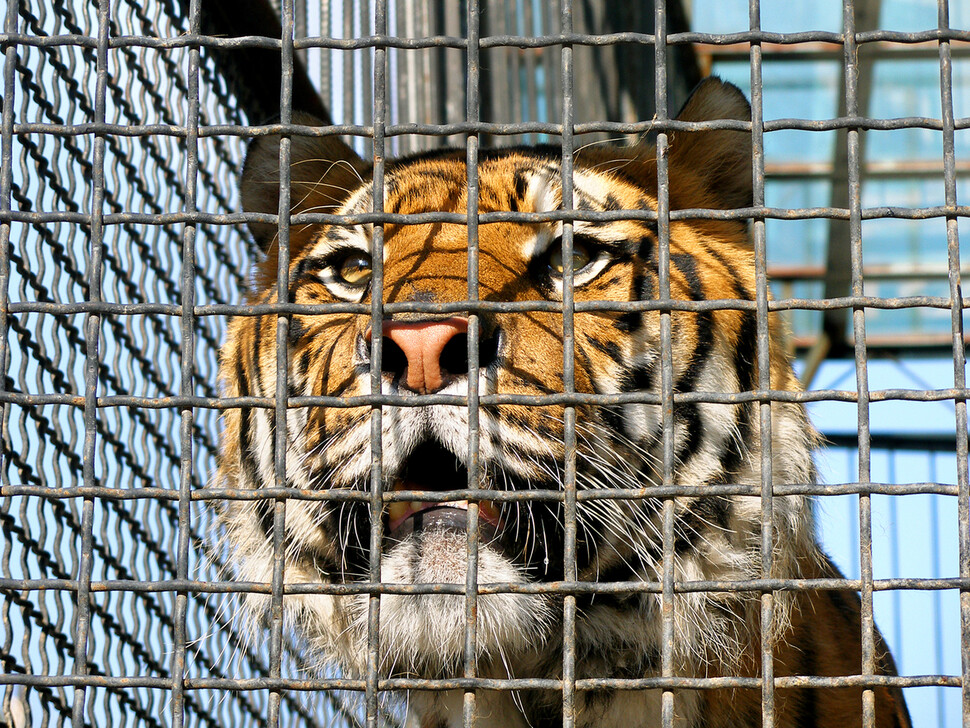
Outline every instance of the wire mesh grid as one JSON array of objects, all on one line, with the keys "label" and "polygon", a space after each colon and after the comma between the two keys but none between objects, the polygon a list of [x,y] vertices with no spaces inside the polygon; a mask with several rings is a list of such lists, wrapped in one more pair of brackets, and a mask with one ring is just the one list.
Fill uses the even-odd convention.
[{"label": "wire mesh grid", "polygon": [[[889,684],[962,690],[962,720],[970,721],[970,501],[959,223],[969,210],[957,204],[955,134],[970,122],[954,115],[951,45],[970,40],[970,31],[949,28],[947,0],[940,0],[938,29],[923,32],[857,31],[854,3],[844,3],[843,33],[761,31],[758,0],[749,2],[749,31],[728,35],[669,30],[673,3],[655,2],[647,29],[579,32],[572,5],[522,4],[507,33],[483,31],[483,8],[474,0],[446,11],[443,35],[422,37],[407,22],[435,9],[419,3],[325,4],[319,10],[282,3],[280,37],[227,38],[203,33],[200,4],[8,0],[3,40],[5,50],[0,197],[0,360],[5,362],[2,475],[3,719],[8,725],[361,724],[395,723],[379,697],[409,688],[462,689],[465,724],[472,725],[480,691],[542,688],[562,694],[562,725],[576,725],[576,692],[649,688],[662,690],[661,726],[675,725],[676,690],[732,686],[760,689],[764,725],[773,725],[776,689],[799,686],[863,686],[863,726],[874,726],[872,687]],[[281,375],[274,398],[220,399],[216,380],[217,354],[227,314],[277,316],[277,370],[288,371],[288,331],[293,314],[330,312],[325,305],[306,310],[288,302],[289,225],[301,223],[373,224],[373,250],[382,249],[383,225],[416,221],[383,211],[383,179],[386,154],[459,141],[465,150],[469,191],[475,191],[480,145],[518,138],[561,141],[563,209],[549,214],[479,213],[474,192],[465,213],[431,213],[420,219],[462,223],[468,227],[468,300],[454,306],[469,316],[468,396],[429,395],[417,404],[450,403],[469,408],[468,488],[446,496],[469,499],[466,584],[388,585],[381,582],[382,513],[397,494],[382,492],[381,407],[405,403],[390,395],[369,395],[371,428],[370,548],[369,581],[356,585],[286,583],[283,538],[287,499],[335,499],[336,494],[293,490],[286,479],[286,412],[293,407],[347,407],[339,397],[292,397]],[[768,636],[777,592],[821,587],[790,579],[679,583],[674,577],[674,408],[679,402],[757,402],[762,431],[761,485],[712,485],[711,495],[737,493],[761,497],[763,574],[771,573],[773,500],[791,494],[858,494],[859,576],[823,586],[861,592],[863,660],[856,677],[774,676],[771,638],[762,641],[760,677],[685,677],[674,674],[672,604],[678,591],[746,590],[760,595],[762,623]],[[518,400],[477,391],[479,313],[538,309],[477,300],[479,226],[512,219],[563,221],[564,294],[562,304],[565,379],[562,393],[525,400],[566,408],[565,489],[527,494],[564,504],[564,580],[529,587],[564,599],[561,678],[497,680],[478,676],[475,658],[477,597],[516,587],[478,583],[478,500],[522,497],[480,491],[476,418],[480,406]],[[652,310],[660,312],[664,482],[648,495],[663,500],[663,577],[656,582],[610,584],[576,581],[576,512],[590,496],[576,487],[576,406],[595,400],[603,404],[652,401],[649,394],[592,396],[575,392],[573,316],[588,310]],[[668,133],[693,126],[670,118],[689,83],[670,76],[671,57],[693,44],[723,45],[748,43],[752,122],[708,122],[704,128],[751,129],[755,164],[753,208],[726,211],[672,209],[666,191]],[[282,78],[291,78],[297,59],[319,56],[318,83],[349,120],[322,133],[354,135],[374,161],[374,209],[352,218],[289,212],[289,136],[321,133],[293,123],[293,90],[287,81],[279,87],[279,124],[255,126],[277,110],[241,102],[247,69],[231,65],[234,50],[267,47],[280,55]],[[434,681],[380,676],[377,643],[381,593],[464,594],[467,629],[461,678]],[[660,674],[631,679],[576,677],[577,595],[613,591],[660,593],[665,608]],[[959,590],[961,673],[890,677],[877,675],[872,604],[878,591]],[[873,578],[871,497],[932,492],[958,501],[959,576],[944,578]],[[631,219],[656,221],[660,245],[658,298],[629,304],[579,303],[573,299],[573,221]],[[858,407],[858,458],[855,482],[830,485],[772,483],[771,402],[841,401]],[[756,312],[760,379],[750,394],[674,392],[671,313],[720,309]],[[759,281],[754,301],[683,301],[670,298],[670,221],[704,219],[750,219]],[[872,483],[871,404],[884,401],[953,402],[955,410],[956,483]],[[870,390],[867,378],[866,312],[929,307],[950,311],[954,386],[944,389]],[[855,387],[797,393],[770,389],[767,342],[769,311],[851,311]],[[819,218],[848,220],[850,292],[837,298],[769,300],[765,221]],[[859,138],[867,129],[934,128],[942,134],[945,204],[918,208],[862,207]],[[862,222],[879,218],[942,219],[946,223],[948,296],[867,296],[862,262]],[[765,206],[765,135],[782,129],[845,130],[849,190],[844,207],[778,208]],[[575,209],[571,173],[577,147],[593,134],[657,136],[658,210],[598,212]],[[280,613],[286,594],[369,593],[369,662],[362,680],[309,670]],[[823,121],[763,118],[763,44],[838,43],[845,81],[845,114]],[[941,116],[875,120],[859,110],[858,53],[864,44],[929,42],[938,48]],[[652,58],[652,116],[578,118],[576,57],[587,48],[622,45]],[[245,495],[207,486],[215,464],[219,411],[240,406],[271,408],[275,414],[275,485]],[[269,583],[244,585],[227,579],[210,501],[261,497],[272,505],[274,566]],[[282,130],[279,215],[242,214],[235,191],[245,138]],[[255,252],[244,243],[246,221],[279,225],[278,304],[238,307]],[[233,593],[268,594],[272,617],[265,637],[236,621]],[[512,54],[525,70],[500,104],[482,57]],[[351,309],[370,315],[374,331],[395,308],[379,301]],[[332,32],[310,37],[300,23],[315,12]],[[392,79],[432,76],[431,84],[389,88]],[[463,93],[427,101],[437,82]],[[381,255],[374,255],[373,286],[382,287]],[[372,337],[371,359],[381,362],[382,338]],[[372,387],[380,392],[381,366],[373,366]],[[630,497],[618,490],[594,497]]]}]

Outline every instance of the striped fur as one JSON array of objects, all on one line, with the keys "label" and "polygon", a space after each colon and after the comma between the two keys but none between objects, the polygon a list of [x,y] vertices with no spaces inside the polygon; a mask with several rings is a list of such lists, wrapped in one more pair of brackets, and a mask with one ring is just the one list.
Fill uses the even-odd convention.
[{"label": "striped fur", "polygon": [[[773,549],[767,574],[762,571],[761,498],[705,493],[709,484],[762,483],[761,408],[750,402],[680,402],[673,408],[675,483],[698,493],[674,499],[673,570],[677,581],[831,577],[839,574],[815,543],[810,502],[796,495],[772,499]],[[645,494],[640,500],[582,499],[578,506],[576,573],[581,581],[653,583],[662,579],[662,501],[649,492],[663,481],[662,417],[658,403],[628,402],[576,406],[578,489],[627,489]],[[672,670],[686,677],[760,674],[761,600],[757,592],[678,592],[673,605]],[[776,675],[849,675],[861,672],[859,601],[851,592],[780,592],[773,595],[772,623]],[[576,677],[639,678],[660,675],[663,628],[660,594],[628,592],[577,596]],[[564,482],[565,408],[511,403],[481,407],[479,428],[482,486],[489,490],[559,490]],[[602,394],[661,394],[660,311],[582,311],[575,314],[575,392]],[[676,392],[744,393],[758,388],[757,323],[754,310],[706,310],[671,312],[672,385]],[[499,592],[478,597],[477,638],[479,674],[493,677],[554,678],[562,675],[562,597]],[[382,408],[383,477],[386,489],[464,489],[470,419],[463,405]],[[300,489],[368,491],[371,471],[369,407],[312,407],[287,410],[286,485]],[[288,500],[284,538],[287,583],[366,582],[371,528],[364,501]],[[380,667],[383,675],[462,676],[466,603],[461,595],[399,594],[380,599]],[[545,311],[482,313],[480,392],[540,396],[564,391],[562,314]],[[575,301],[654,301],[660,292],[657,227],[649,221],[575,222]],[[744,220],[691,220],[670,223],[670,292],[677,301],[755,300],[755,265]],[[289,395],[357,396],[370,393],[369,315],[294,315],[288,325]],[[446,303],[467,300],[467,231],[464,225],[433,223],[385,227],[383,301]],[[556,266],[562,223],[498,222],[479,226],[479,291],[482,301],[560,301],[563,287]],[[750,207],[750,137],[744,132],[710,130],[673,133],[668,154],[672,209]],[[547,500],[502,504],[493,536],[480,542],[478,583],[533,584],[563,579],[563,508]],[[289,300],[300,303],[370,300],[371,287],[354,285],[371,247],[372,227],[311,225],[291,228]],[[355,214],[372,210],[373,190],[367,166],[332,136],[293,139],[293,210]],[[560,151],[532,147],[481,153],[477,202],[481,211],[545,212],[562,208]],[[581,210],[656,210],[655,149],[589,147],[575,154],[574,206]],[[288,624],[302,635],[317,659],[358,675],[367,671],[367,596],[292,596],[284,598]],[[468,195],[464,151],[442,151],[387,164],[383,208],[392,213],[466,212]],[[466,531],[441,525],[383,542],[381,579],[392,584],[466,583]],[[220,362],[225,395],[271,397],[276,393],[277,317],[241,315],[232,322]],[[227,409],[218,478],[222,486],[253,490],[274,484],[274,412],[264,408]],[[236,501],[221,511],[238,578],[268,583],[272,574],[273,501]],[[815,436],[800,404],[771,403],[771,478],[774,483],[813,483]],[[676,691],[674,724],[693,728],[762,725],[759,689]],[[778,726],[860,725],[862,701],[859,689],[779,689],[776,704]],[[659,726],[662,700],[656,690],[579,692],[577,726]],[[562,724],[560,692],[478,692],[478,726],[550,726]],[[278,201],[278,139],[256,141],[249,155],[241,193],[247,210],[275,212]],[[680,119],[750,118],[740,91],[715,79],[699,86]],[[408,697],[409,725],[430,728],[462,725],[462,692],[414,692]],[[768,326],[771,389],[799,389],[783,349],[780,323],[772,317]],[[267,255],[252,302],[276,302],[274,227],[253,227]],[[876,689],[877,727],[910,725],[899,690]],[[410,396],[388,364],[381,391]],[[467,368],[439,393],[467,395]],[[893,674],[893,663],[877,633],[879,672]],[[256,615],[268,608],[268,597],[251,595],[247,604]],[[395,321],[425,320],[435,315],[399,312]]]}]

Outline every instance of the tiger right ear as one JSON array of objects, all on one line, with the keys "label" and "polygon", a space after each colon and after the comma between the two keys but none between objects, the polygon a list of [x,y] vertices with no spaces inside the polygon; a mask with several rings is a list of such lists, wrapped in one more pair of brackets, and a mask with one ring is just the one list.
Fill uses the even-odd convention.
[{"label": "tiger right ear", "polygon": [[[343,202],[352,190],[359,186],[363,175],[369,167],[352,149],[337,136],[309,137],[293,135],[291,139],[290,189],[291,215],[303,212],[331,212]],[[244,211],[272,214],[279,212],[280,172],[279,165],[280,135],[258,137],[249,147],[240,181],[240,192]],[[263,253],[272,254],[278,233],[278,225],[269,223],[249,222],[249,228]],[[291,253],[299,249],[310,232],[310,226],[291,227],[290,234]],[[312,116],[298,112],[293,114],[293,124],[307,126],[323,126],[324,122]]]},{"label": "tiger right ear", "polygon": [[[709,191],[725,209],[749,207],[753,205],[752,178],[752,148],[750,131],[737,130],[708,130],[688,131],[675,131],[670,135],[669,148],[670,165],[696,173],[704,180]],[[751,108],[743,93],[739,88],[716,77],[708,77],[699,83],[677,117],[678,121],[702,122],[723,119],[751,121]]]}]

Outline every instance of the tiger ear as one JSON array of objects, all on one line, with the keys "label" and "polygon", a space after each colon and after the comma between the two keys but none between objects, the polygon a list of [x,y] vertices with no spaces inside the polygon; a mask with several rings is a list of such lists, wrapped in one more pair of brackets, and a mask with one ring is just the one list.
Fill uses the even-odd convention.
[{"label": "tiger ear", "polygon": [[[751,135],[749,131],[727,130],[684,131],[674,131],[670,136],[669,156],[671,168],[689,170],[703,178],[709,190],[726,209],[749,207],[753,205],[752,178],[752,154]],[[709,77],[697,85],[677,117],[678,121],[700,122],[722,119],[751,121],[751,109],[749,103],[739,88],[716,77]]]},{"label": "tiger ear", "polygon": [[[351,191],[359,185],[368,165],[345,143],[337,136],[311,137],[292,135],[291,140],[290,188],[291,214],[306,212],[331,212],[345,200]],[[280,135],[258,137],[248,149],[240,182],[240,193],[244,211],[272,214],[279,212],[280,177],[279,161]],[[248,227],[264,254],[270,252],[278,234],[278,226],[272,223],[250,222]],[[300,249],[310,231],[310,226],[291,227],[290,234],[291,252]],[[324,126],[325,122],[307,114],[294,112],[293,124],[308,126]]]}]

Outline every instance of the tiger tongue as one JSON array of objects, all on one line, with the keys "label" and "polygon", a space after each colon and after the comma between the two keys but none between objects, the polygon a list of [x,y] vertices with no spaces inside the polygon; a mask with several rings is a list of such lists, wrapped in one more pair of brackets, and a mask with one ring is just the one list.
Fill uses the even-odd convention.
[{"label": "tiger tongue", "polygon": [[[467,518],[469,504],[467,500],[457,501],[393,501],[388,505],[389,529],[390,534],[397,532],[404,523],[413,517],[418,516],[411,525],[412,529],[426,528],[433,525],[464,530]],[[479,501],[479,512],[481,520],[493,526],[499,526],[499,513],[491,501]],[[426,490],[421,485],[412,481],[402,479],[394,483],[393,492]]]}]

